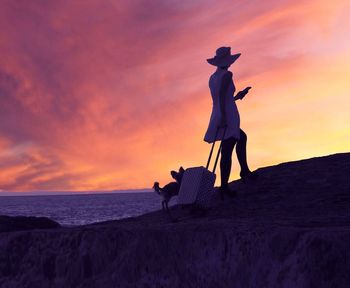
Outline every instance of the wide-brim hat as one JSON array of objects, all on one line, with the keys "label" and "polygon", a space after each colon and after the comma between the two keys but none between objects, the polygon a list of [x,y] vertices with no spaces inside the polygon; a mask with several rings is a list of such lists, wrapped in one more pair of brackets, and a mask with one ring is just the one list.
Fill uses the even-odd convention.
[{"label": "wide-brim hat", "polygon": [[216,50],[216,55],[212,58],[207,59],[207,62],[212,65],[221,67],[228,66],[232,64],[239,58],[241,54],[239,53],[231,55],[231,47],[221,47]]}]

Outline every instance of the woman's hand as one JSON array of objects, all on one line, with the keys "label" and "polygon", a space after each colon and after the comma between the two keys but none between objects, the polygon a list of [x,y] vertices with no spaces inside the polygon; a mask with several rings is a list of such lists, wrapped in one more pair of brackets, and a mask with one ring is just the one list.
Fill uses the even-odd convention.
[{"label": "woman's hand", "polygon": [[252,87],[246,87],[245,89],[237,93],[235,97],[234,96],[235,100],[239,100],[237,99],[241,100],[246,96],[251,88]]}]

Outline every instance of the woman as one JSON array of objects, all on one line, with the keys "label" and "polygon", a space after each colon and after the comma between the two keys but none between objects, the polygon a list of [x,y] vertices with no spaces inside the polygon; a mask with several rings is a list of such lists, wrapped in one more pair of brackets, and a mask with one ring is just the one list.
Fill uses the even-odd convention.
[{"label": "woman", "polygon": [[[216,71],[212,74],[209,80],[209,86],[213,102],[212,112],[208,128],[204,138],[206,142],[211,143],[217,140],[222,140],[220,168],[221,172],[221,198],[225,194],[231,197],[235,196],[235,192],[228,189],[228,182],[230,174],[232,161],[232,152],[237,143],[236,151],[237,157],[241,168],[240,175],[243,181],[246,179],[254,179],[258,176],[251,172],[247,164],[246,149],[247,137],[244,131],[240,129],[240,119],[238,110],[235,101],[239,99],[243,99],[251,87],[248,87],[234,95],[235,91],[235,87],[232,78],[232,73],[227,69],[238,59],[241,54],[237,54],[231,55],[231,47],[221,47],[216,50],[216,56],[207,60],[208,63],[217,67]],[[216,140],[214,135],[217,135]]]}]

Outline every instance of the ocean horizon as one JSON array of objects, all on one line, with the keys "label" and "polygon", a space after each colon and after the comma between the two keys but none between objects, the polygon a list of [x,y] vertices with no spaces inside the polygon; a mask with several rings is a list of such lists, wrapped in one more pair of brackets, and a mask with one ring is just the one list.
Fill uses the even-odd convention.
[{"label": "ocean horizon", "polygon": [[[22,195],[0,196],[0,215],[15,216],[26,216],[47,217],[59,223],[64,226],[72,226],[89,224],[99,222],[138,216],[153,211],[161,209],[161,198],[154,192],[147,190],[134,190],[126,192],[125,191],[103,193],[106,191],[93,191],[97,193],[81,193],[67,194],[68,192],[62,194],[28,195]],[[170,204],[176,201],[174,196]]]},{"label": "ocean horizon", "polygon": [[43,190],[37,191],[10,191],[0,190],[0,197],[3,196],[32,196],[59,195],[82,195],[101,194],[105,194],[126,193],[134,193],[153,192],[153,189],[147,188],[143,188],[145,189],[139,188],[141,189],[132,189],[110,190],[70,190],[58,191],[60,190],[50,191]]}]

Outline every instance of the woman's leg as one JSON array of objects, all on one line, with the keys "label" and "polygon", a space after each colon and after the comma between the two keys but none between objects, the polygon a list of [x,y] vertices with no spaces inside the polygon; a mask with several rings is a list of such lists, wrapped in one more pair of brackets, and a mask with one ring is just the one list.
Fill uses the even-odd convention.
[{"label": "woman's leg", "polygon": [[228,182],[231,170],[232,160],[232,153],[235,145],[237,141],[238,140],[232,137],[222,141],[221,156],[220,164],[221,174],[221,186],[222,188],[226,188],[228,186]]},{"label": "woman's leg", "polygon": [[242,130],[240,128],[240,138],[237,143],[236,150],[237,157],[241,168],[241,172],[242,174],[247,173],[249,173],[250,170],[249,170],[247,162],[247,154],[246,150],[247,142],[247,137],[246,133]]}]

